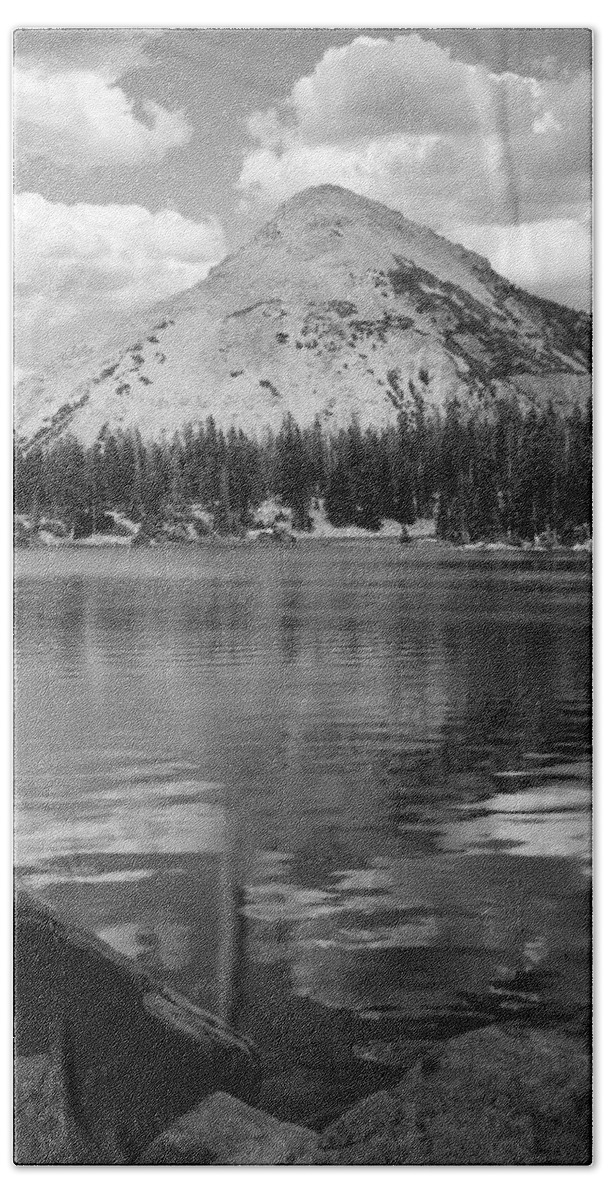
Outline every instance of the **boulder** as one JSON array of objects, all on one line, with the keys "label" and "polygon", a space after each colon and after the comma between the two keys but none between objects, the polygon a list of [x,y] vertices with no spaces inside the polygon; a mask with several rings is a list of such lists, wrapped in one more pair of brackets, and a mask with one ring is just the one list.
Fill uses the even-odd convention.
[{"label": "boulder", "polygon": [[171,1164],[192,1165],[272,1165],[289,1164],[311,1151],[317,1136],[307,1128],[278,1120],[266,1113],[257,1110],[225,1093],[217,1092],[208,1097],[178,1120],[152,1142],[139,1160],[142,1165],[167,1165]]},{"label": "boulder", "polygon": [[353,1165],[396,1164],[441,1165],[583,1165],[591,1162],[591,1091],[590,1062],[585,1040],[550,1032],[507,1030],[492,1026],[450,1040],[428,1052],[395,1087],[372,1094],[323,1131],[317,1144],[298,1160],[302,1164]]},{"label": "boulder", "polygon": [[212,1092],[223,1088],[251,1100],[259,1086],[259,1061],[254,1048],[238,1034],[185,997],[160,984],[102,942],[61,918],[44,904],[18,889],[15,926],[16,1052],[18,1059],[48,1058],[52,1071],[25,1067],[27,1128],[35,1122],[36,1106],[40,1112],[40,1147],[44,1154],[45,1128],[53,1117],[49,1092],[69,1098],[69,1111],[88,1144],[95,1147],[97,1162],[135,1162],[155,1137]]},{"label": "boulder", "polygon": [[97,1164],[100,1160],[94,1147],[90,1145],[76,1124],[67,1099],[62,1072],[50,1054],[39,1053],[34,1055],[18,1056],[15,1061],[14,1094],[14,1160],[17,1165],[54,1165]]}]

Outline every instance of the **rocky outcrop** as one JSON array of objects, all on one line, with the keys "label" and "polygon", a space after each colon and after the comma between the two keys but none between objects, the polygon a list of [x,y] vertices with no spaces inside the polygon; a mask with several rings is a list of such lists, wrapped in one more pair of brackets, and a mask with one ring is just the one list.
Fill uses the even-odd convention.
[{"label": "rocky outcrop", "polygon": [[590,1063],[584,1041],[555,1033],[508,1031],[491,1026],[445,1042],[442,1048],[428,1052],[394,1088],[374,1093],[325,1129],[316,1146],[298,1160],[303,1164],[332,1165],[569,1165],[588,1165],[591,1156]]},{"label": "rocky outcrop", "polygon": [[251,1100],[258,1089],[259,1063],[251,1046],[219,1021],[163,987],[100,941],[66,922],[24,893],[17,893],[15,951],[17,1089],[15,1096],[15,1156],[17,1162],[95,1162],[114,1164],[133,1162],[158,1134],[220,1086]]},{"label": "rocky outcrop", "polygon": [[[320,1135],[303,1124],[281,1119],[220,1091],[208,1095],[156,1135],[135,1161],[145,1165],[583,1165],[591,1161],[590,1061],[583,1039],[552,1033],[509,1031],[491,1027],[447,1041],[441,1049],[428,1050],[395,1087],[374,1093],[333,1121]],[[133,1161],[113,1136],[112,1108],[107,1091],[98,1097],[106,1105],[104,1121],[97,1121],[92,1138],[75,1118],[64,1072],[51,1056],[40,1054],[17,1060],[16,1083],[15,1161],[21,1164],[118,1164]],[[288,1089],[271,1079],[262,1086],[259,1102],[285,1111],[285,1096],[294,1101],[296,1078]],[[317,1079],[305,1078],[301,1112],[319,1102]]]},{"label": "rocky outcrop", "polygon": [[139,1163],[149,1165],[286,1165],[307,1154],[312,1153],[316,1142],[316,1136],[311,1130],[291,1123],[279,1121],[265,1112],[256,1109],[225,1093],[218,1092],[208,1097],[155,1139],[142,1156]]},{"label": "rocky outcrop", "polygon": [[[66,1091],[65,1078],[60,1066],[51,1055],[41,1054],[17,1057],[15,1064],[14,1083],[14,1162],[19,1165],[90,1165],[99,1163],[100,1159],[94,1147],[85,1137],[75,1121]],[[119,1156],[115,1162],[122,1162]]]}]

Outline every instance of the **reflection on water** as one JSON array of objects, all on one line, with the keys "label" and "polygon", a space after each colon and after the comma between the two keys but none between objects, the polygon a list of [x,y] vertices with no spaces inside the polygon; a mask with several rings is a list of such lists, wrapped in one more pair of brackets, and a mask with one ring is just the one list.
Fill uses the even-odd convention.
[{"label": "reflection on water", "polygon": [[21,878],[122,952],[256,1038],[272,1066],[312,1066],[336,1073],[383,1060],[394,1041],[433,1036],[503,1017],[557,1023],[569,1022],[588,1002],[590,848],[589,567],[571,557],[464,556],[451,548],[345,544],[276,548],[159,549],[130,555],[91,551],[22,552],[17,563],[17,864]]}]

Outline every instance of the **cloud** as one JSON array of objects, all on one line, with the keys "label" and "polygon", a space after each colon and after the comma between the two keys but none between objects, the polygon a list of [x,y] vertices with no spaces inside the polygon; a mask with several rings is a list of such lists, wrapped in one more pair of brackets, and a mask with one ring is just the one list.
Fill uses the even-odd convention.
[{"label": "cloud", "polygon": [[299,80],[293,88],[289,102],[296,115],[300,135],[307,141],[341,140],[364,136],[374,138],[399,132],[411,135],[462,136],[480,128],[489,133],[495,124],[497,112],[507,105],[515,122],[526,121],[529,112],[542,113],[542,97],[536,81],[508,73],[498,77],[482,64],[472,65],[452,59],[448,51],[414,33],[389,40],[361,36],[346,46],[328,49],[312,74]]},{"label": "cloud", "polygon": [[238,186],[251,201],[275,202],[304,187],[327,181],[358,188],[371,197],[400,207],[409,217],[441,228],[446,220],[510,223],[568,215],[589,198],[590,146],[590,86],[588,73],[582,70],[568,77],[538,80],[509,72],[497,75],[481,63],[473,65],[451,58],[449,52],[415,34],[392,39],[359,37],[346,46],[328,49],[311,74],[297,81],[282,107],[251,116],[249,131],[257,145],[246,154]]},{"label": "cloud", "polygon": [[16,68],[14,90],[15,136],[20,160],[42,159],[80,171],[104,164],[137,164],[161,159],[167,152],[188,142],[194,129],[181,111],[171,112],[151,100],[142,102],[140,115],[135,115],[133,103],[104,70],[56,69],[47,65],[30,64]]},{"label": "cloud", "polygon": [[514,225],[491,225],[481,226],[456,224],[447,231],[449,238],[487,257],[497,271],[526,290],[533,291],[574,308],[589,310],[591,301],[591,233],[588,221],[567,218]]},{"label": "cloud", "polygon": [[37,193],[20,193],[15,200],[15,305],[17,357],[25,359],[34,355],[36,340],[62,336],[62,328],[86,328],[112,314],[146,306],[197,283],[226,252],[223,230],[215,218],[208,218],[198,223],[166,210],[154,214],[137,205],[104,205],[52,203]]},{"label": "cloud", "polygon": [[[483,63],[463,63],[431,40],[412,34],[389,39],[359,36],[345,46],[328,48],[312,73],[298,80],[282,106],[250,116],[249,133],[255,144],[246,152],[238,185],[248,209],[270,207],[302,189],[322,183],[335,183],[397,208],[408,217],[449,236],[452,228],[465,225],[472,240],[474,227],[481,227],[479,238],[497,252],[497,237],[487,231],[524,225],[528,233],[503,239],[497,261],[514,264],[518,254],[505,257],[504,246],[521,247],[531,238],[536,247],[546,247],[551,222],[558,238],[554,252],[576,271],[575,253],[567,246],[567,230],[580,248],[590,201],[590,78],[588,70],[570,71],[539,79],[508,72],[496,74]],[[557,269],[544,249],[534,255],[528,286],[551,284]],[[534,236],[528,231],[538,223]]]}]

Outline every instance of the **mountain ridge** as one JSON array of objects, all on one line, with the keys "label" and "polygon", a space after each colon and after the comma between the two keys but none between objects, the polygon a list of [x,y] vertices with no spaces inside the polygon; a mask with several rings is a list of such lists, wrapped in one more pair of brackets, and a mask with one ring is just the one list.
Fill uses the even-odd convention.
[{"label": "mountain ridge", "polygon": [[341,188],[326,184],[292,196],[246,244],[216,265],[201,283],[125,320],[124,332],[63,357],[44,375],[27,376],[18,387],[15,405],[17,431],[26,442],[52,439],[68,431],[90,444],[102,428],[141,427],[156,434],[213,417],[220,426],[236,425],[251,433],[278,427],[288,411],[303,425],[318,415],[329,428],[344,425],[356,414],[362,425],[382,426],[393,421],[420,387],[429,409],[443,410],[451,398],[459,399],[465,408],[486,402],[489,394],[517,392],[529,402],[544,405],[549,394],[559,406],[586,400],[590,391],[590,319],[585,315],[525,292],[495,272],[487,259],[407,219],[402,213]]}]

